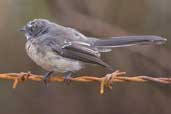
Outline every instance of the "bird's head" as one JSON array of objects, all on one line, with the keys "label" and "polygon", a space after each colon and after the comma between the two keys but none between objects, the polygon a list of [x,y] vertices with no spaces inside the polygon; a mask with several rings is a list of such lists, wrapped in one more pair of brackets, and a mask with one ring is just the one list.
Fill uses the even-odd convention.
[{"label": "bird's head", "polygon": [[30,21],[21,29],[19,30],[23,32],[24,32],[27,39],[27,40],[31,38],[35,38],[44,34],[48,32],[48,30],[50,23],[48,20],[44,19],[35,19],[31,21]]}]

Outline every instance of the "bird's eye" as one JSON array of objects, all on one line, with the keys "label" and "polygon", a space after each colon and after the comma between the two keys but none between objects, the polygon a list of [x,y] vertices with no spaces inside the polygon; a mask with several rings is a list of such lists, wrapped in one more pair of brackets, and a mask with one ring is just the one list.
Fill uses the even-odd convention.
[{"label": "bird's eye", "polygon": [[33,24],[30,28],[31,33],[32,32],[36,30],[38,28],[36,24]]},{"label": "bird's eye", "polygon": [[31,33],[32,32],[34,31],[34,27],[32,25],[30,28]]}]

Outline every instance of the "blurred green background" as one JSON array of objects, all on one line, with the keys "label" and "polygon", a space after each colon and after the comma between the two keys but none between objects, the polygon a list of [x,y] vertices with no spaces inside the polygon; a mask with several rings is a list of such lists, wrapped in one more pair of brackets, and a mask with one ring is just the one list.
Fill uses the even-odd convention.
[{"label": "blurred green background", "polygon": [[[123,71],[126,71],[128,75],[146,75],[156,77],[167,77],[171,76],[171,64],[170,66],[171,52],[170,40],[171,34],[171,13],[170,0],[0,0],[0,63],[0,73],[11,72],[24,72],[31,71],[32,73],[43,74],[45,71],[33,63],[26,54],[24,46],[25,44],[25,39],[23,34],[18,30],[30,20],[37,18],[45,18],[65,26],[74,27],[86,35],[91,36],[96,36],[103,38],[114,36],[129,35],[159,35],[168,39],[168,41],[165,45],[159,46],[137,46],[122,48],[117,48],[113,49],[112,53],[106,54],[103,57],[104,60],[114,67]],[[119,83],[113,84],[113,91],[107,91],[102,97],[99,93],[99,86],[97,83],[91,84],[71,83],[69,86],[62,83],[50,84],[46,88],[42,83],[32,82],[26,82],[20,85],[14,90],[11,88],[12,82],[5,80],[0,80],[0,114],[115,114],[171,114],[171,86],[155,84],[153,83],[142,84],[134,83]],[[82,70],[75,75],[90,75],[101,76],[107,73],[103,68],[97,66],[93,68],[93,66]]]}]

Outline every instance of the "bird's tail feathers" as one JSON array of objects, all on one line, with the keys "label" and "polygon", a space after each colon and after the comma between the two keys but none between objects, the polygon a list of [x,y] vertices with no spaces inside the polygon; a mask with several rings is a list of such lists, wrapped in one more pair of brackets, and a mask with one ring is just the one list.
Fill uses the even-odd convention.
[{"label": "bird's tail feathers", "polygon": [[94,45],[97,47],[102,47],[100,48],[104,47],[109,48],[109,49],[113,47],[122,47],[126,46],[139,45],[155,44],[162,44],[166,42],[166,39],[159,36],[147,35],[143,35],[145,36],[125,36],[117,37],[113,37],[109,39],[101,40],[96,40],[94,41]]}]

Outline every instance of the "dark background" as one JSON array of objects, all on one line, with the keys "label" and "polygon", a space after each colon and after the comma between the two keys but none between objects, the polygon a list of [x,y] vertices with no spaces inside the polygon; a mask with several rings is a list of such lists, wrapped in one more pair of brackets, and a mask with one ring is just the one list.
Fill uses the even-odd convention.
[{"label": "dark background", "polygon": [[[123,71],[126,71],[128,76],[139,75],[146,75],[156,77],[169,77],[171,73],[171,66],[170,62],[171,56],[171,46],[169,46],[171,34],[171,13],[170,0],[1,0],[0,5],[0,73],[13,72],[23,72],[32,71],[32,73],[42,74],[45,72],[30,60],[26,54],[24,46],[25,42],[24,35],[18,31],[26,22],[35,18],[45,18],[62,25],[73,27],[77,29],[86,35],[91,36],[97,36],[103,38],[114,36],[129,35],[159,35],[168,39],[168,41],[165,45],[159,46],[137,46],[122,48],[117,48],[113,49],[112,53],[106,54],[103,57],[104,60],[114,67]],[[102,97],[99,93],[99,85],[96,83],[92,84],[72,83],[68,86],[62,83],[51,84],[46,88],[42,83],[32,82],[28,81],[20,85],[14,91],[11,87],[12,81],[0,80],[0,114],[115,114],[171,114],[171,86],[151,83],[142,84],[134,83],[117,83],[113,85],[113,91],[107,91]],[[97,67],[90,67],[81,71],[77,75],[90,75],[101,76],[107,73],[103,68],[95,66]]]}]

